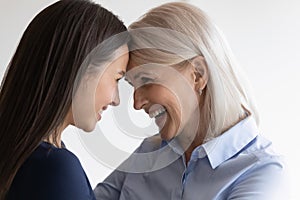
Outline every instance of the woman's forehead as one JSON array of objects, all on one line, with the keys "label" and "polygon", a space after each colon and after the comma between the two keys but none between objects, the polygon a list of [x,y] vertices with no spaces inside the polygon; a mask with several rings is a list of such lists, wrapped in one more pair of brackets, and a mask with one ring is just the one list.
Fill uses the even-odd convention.
[{"label": "woman's forehead", "polygon": [[172,66],[169,66],[160,64],[148,63],[150,64],[137,65],[133,67],[129,70],[127,70],[126,75],[125,74],[127,80],[136,80],[144,76],[155,78],[168,79],[177,77],[183,75],[177,69]]}]

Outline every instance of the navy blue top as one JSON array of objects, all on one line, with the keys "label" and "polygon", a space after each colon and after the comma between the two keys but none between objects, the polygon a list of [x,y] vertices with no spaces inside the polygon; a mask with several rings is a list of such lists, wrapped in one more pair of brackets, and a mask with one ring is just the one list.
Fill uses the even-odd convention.
[{"label": "navy blue top", "polygon": [[94,200],[95,197],[85,173],[77,157],[65,148],[57,148],[50,144],[43,141],[24,163],[18,171],[14,179],[8,194],[8,200],[82,200]]}]

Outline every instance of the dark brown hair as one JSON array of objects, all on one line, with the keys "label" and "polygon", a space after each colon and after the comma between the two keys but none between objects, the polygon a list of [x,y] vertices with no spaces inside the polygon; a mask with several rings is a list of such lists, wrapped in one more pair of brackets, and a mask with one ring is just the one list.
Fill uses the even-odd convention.
[{"label": "dark brown hair", "polygon": [[[123,23],[113,14],[99,5],[89,1],[81,0],[63,0],[55,3],[46,8],[42,11],[34,18],[25,31],[22,37],[14,55],[10,62],[0,88],[0,199],[4,199],[19,168],[38,145],[62,124],[70,108],[72,101],[72,91],[77,88],[75,83],[85,70],[81,65],[90,52],[98,45],[110,37],[120,33],[126,32],[126,28]],[[120,39],[110,42],[106,51],[102,51],[102,57],[97,59],[101,61],[110,59],[110,55],[118,48],[128,43],[129,38],[128,34],[124,36]]]}]

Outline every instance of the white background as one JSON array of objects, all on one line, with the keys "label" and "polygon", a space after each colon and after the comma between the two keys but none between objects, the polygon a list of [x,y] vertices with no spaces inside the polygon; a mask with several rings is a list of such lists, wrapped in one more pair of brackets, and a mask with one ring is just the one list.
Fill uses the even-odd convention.
[{"label": "white background", "polygon": [[[255,96],[260,113],[262,134],[272,140],[280,154],[285,155],[290,174],[290,195],[286,199],[300,199],[297,189],[297,180],[300,180],[300,170],[297,169],[297,165],[300,161],[298,136],[299,132],[298,127],[300,120],[299,92],[300,78],[300,1],[296,0],[205,0],[190,0],[189,2],[203,9],[217,24],[224,33],[236,56],[241,66],[247,74]],[[55,1],[51,0],[0,0],[0,78],[2,78],[6,67],[17,46],[23,32],[30,21],[41,9]],[[112,170],[97,162],[81,144],[76,128],[70,127],[65,132],[63,138],[69,149],[79,157],[93,187],[107,176]],[[151,8],[169,1],[157,0],[148,1],[134,0],[98,0],[98,2],[119,16],[128,25]],[[140,141],[131,141],[118,134],[118,129],[112,131],[108,128],[114,127],[114,121],[110,119],[111,109],[105,115],[99,126],[106,127],[105,134],[114,132],[111,141],[118,147],[130,152],[138,145]],[[143,122],[145,126],[151,123],[146,116],[131,109],[129,114],[137,124]],[[133,102],[121,102],[129,105]]]}]

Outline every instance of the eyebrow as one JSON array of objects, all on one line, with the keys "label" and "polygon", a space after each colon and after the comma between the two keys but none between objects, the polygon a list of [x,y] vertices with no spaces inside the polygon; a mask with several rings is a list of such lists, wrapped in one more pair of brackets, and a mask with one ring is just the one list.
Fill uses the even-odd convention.
[{"label": "eyebrow", "polygon": [[[151,75],[155,73],[140,72],[138,73],[135,75],[134,74],[134,78],[133,76],[134,80],[138,79],[141,75]],[[131,83],[125,76],[125,81],[129,82],[131,85]],[[129,72],[125,73],[126,74]]]}]

